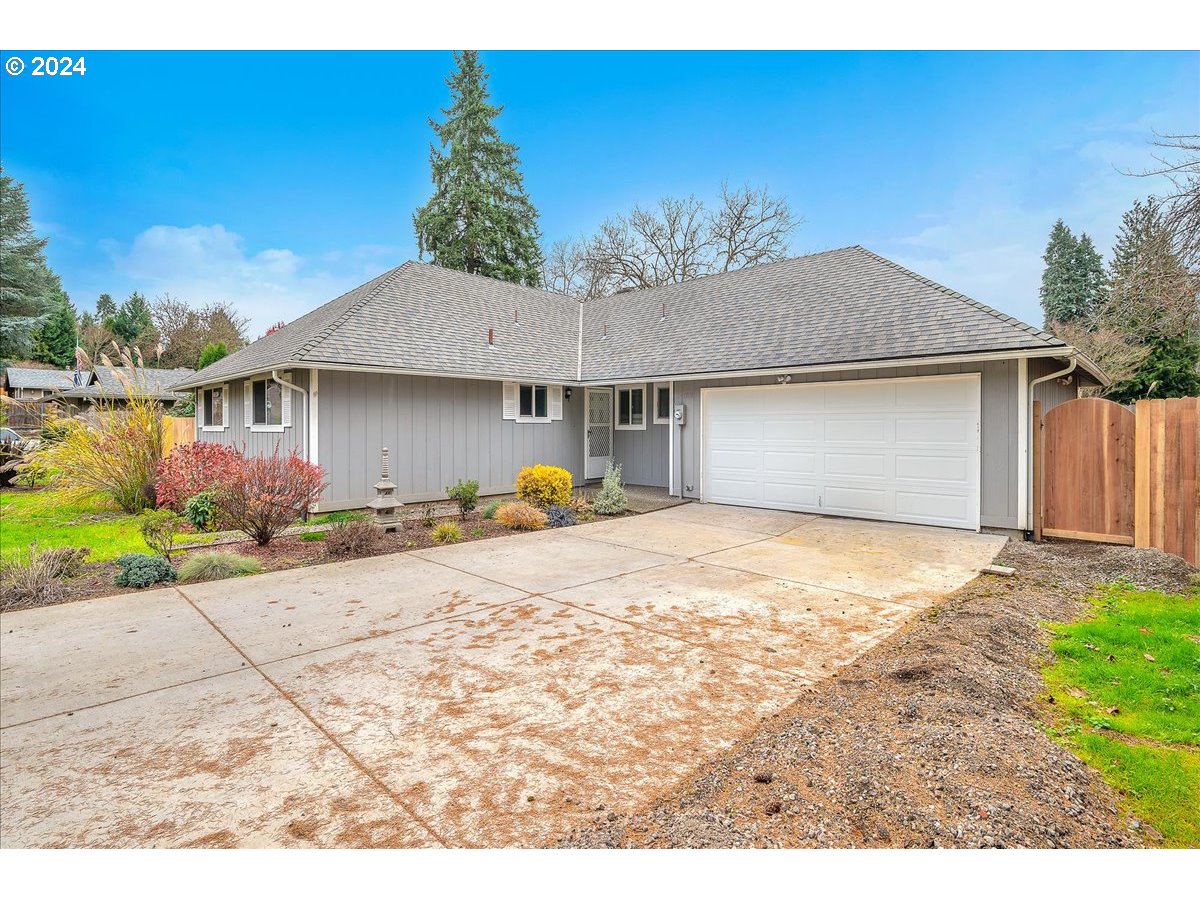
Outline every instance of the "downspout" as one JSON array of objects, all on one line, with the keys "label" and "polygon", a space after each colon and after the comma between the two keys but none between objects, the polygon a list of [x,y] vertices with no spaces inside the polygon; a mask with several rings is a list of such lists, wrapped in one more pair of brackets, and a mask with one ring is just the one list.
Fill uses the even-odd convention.
[{"label": "downspout", "polygon": [[[1027,430],[1028,440],[1032,445],[1032,405],[1034,401],[1035,388],[1043,383],[1070,375],[1076,368],[1078,363],[1076,351],[1072,351],[1065,357],[1070,361],[1064,369],[1042,376],[1030,382],[1028,388],[1028,408],[1024,411],[1025,421],[1030,424]],[[1037,514],[1029,503],[1029,519],[1024,524],[1024,530],[1028,532],[1033,530],[1033,516]],[[1028,464],[1032,470],[1032,455],[1028,454]],[[1032,494],[1032,471],[1028,480]]]},{"label": "downspout", "polygon": [[308,445],[309,441],[309,396],[308,391],[292,383],[282,380],[279,376],[277,370],[271,369],[271,380],[280,385],[284,389],[297,391],[304,396],[304,427],[305,438],[304,445],[304,459],[309,462],[310,454]]}]

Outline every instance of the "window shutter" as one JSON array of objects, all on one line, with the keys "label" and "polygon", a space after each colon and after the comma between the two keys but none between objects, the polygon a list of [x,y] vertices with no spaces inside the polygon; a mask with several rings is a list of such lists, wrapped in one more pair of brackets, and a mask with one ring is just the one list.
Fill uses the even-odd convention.
[{"label": "window shutter", "polygon": [[253,394],[252,381],[247,380],[242,383],[244,416],[244,423],[245,427],[251,427],[253,423],[253,408],[252,404],[253,398]]},{"label": "window shutter", "polygon": [[232,410],[230,406],[230,397],[231,397],[229,384],[220,384],[222,403],[222,417],[221,424],[223,428],[231,426],[232,414]]},{"label": "window shutter", "polygon": [[563,389],[561,385],[550,385],[548,388],[548,403],[550,420],[561,420],[563,417]]},{"label": "window shutter", "polygon": [[[292,397],[293,391],[289,388],[285,387],[281,389],[281,421],[282,427],[287,428],[292,426]],[[290,382],[290,372],[285,372],[280,377],[282,381]]]},{"label": "window shutter", "polygon": [[502,418],[509,420],[516,420],[518,415],[518,387],[517,383],[509,382],[503,382],[502,395],[503,400],[502,405]]},{"label": "window shutter", "polygon": [[196,392],[195,415],[195,424],[198,426],[203,426],[208,424],[205,418],[205,397],[206,389],[202,388]]}]

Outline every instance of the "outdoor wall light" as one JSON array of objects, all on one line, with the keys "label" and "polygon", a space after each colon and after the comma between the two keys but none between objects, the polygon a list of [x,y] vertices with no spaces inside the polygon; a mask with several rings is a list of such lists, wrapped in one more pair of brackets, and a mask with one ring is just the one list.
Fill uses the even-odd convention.
[{"label": "outdoor wall light", "polygon": [[564,391],[565,398],[569,401],[572,395],[572,388],[568,386]]}]

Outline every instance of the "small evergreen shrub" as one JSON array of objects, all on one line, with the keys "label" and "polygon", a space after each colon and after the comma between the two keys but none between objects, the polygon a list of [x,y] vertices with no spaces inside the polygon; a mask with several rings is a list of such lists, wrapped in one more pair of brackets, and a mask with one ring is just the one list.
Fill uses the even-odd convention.
[{"label": "small evergreen shrub", "polygon": [[534,465],[520,470],[516,482],[516,494],[518,498],[542,509],[555,505],[566,505],[570,503],[573,487],[572,477],[569,471],[556,466]]},{"label": "small evergreen shrub", "polygon": [[216,491],[211,488],[200,492],[188,499],[184,505],[183,516],[197,531],[201,532],[215,530],[218,512],[219,508]]},{"label": "small evergreen shrub", "polygon": [[460,528],[456,523],[450,522],[444,522],[437,525],[432,531],[431,536],[434,541],[439,544],[455,543],[459,542],[464,538]]},{"label": "small evergreen shrub", "polygon": [[174,547],[176,534],[183,520],[169,509],[154,509],[143,514],[140,529],[143,538],[148,546],[156,553],[168,560]]},{"label": "small evergreen shrub", "polygon": [[484,519],[494,519],[497,511],[502,506],[502,501],[498,500],[491,500],[482,509],[481,514]]},{"label": "small evergreen shrub", "polygon": [[504,526],[518,530],[536,530],[544,528],[547,523],[547,516],[544,511],[528,503],[519,501],[506,503],[500,506],[495,513],[495,520]]},{"label": "small evergreen shrub", "polygon": [[325,543],[328,554],[335,557],[349,557],[360,556],[371,552],[378,546],[382,538],[381,534],[370,521],[360,520],[348,520],[336,524],[325,532]]},{"label": "small evergreen shrub", "polygon": [[120,557],[116,561],[121,570],[113,581],[117,586],[139,588],[147,587],[154,584],[176,580],[178,574],[162,556],[143,554],[127,554]]},{"label": "small evergreen shrub", "polygon": [[621,465],[615,465],[610,461],[607,466],[600,490],[593,501],[592,508],[596,514],[606,516],[617,515],[624,512],[628,509],[627,495],[621,482]]},{"label": "small evergreen shrub", "polygon": [[262,571],[262,565],[258,560],[229,551],[210,551],[191,555],[183,562],[178,572],[179,580],[183,582],[200,582],[258,574]]},{"label": "small evergreen shrub", "polygon": [[550,507],[547,511],[548,527],[553,528],[568,527],[577,524],[577,520],[573,511],[570,507],[566,506],[555,505]]},{"label": "small evergreen shrub", "polygon": [[479,482],[477,480],[463,481],[459,480],[453,487],[447,487],[446,491],[450,499],[455,501],[458,505],[460,513],[460,517],[465,519],[467,514],[476,508],[478,501]]}]

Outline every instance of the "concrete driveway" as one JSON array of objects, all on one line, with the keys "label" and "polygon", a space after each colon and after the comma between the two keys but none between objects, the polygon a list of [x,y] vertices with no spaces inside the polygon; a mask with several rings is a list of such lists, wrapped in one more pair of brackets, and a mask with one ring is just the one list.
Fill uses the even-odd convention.
[{"label": "concrete driveway", "polygon": [[626,810],[648,801],[798,694],[897,629],[907,617],[968,580],[1000,550],[1003,537],[690,503],[637,517],[240,579],[95,600],[0,615],[0,843],[6,846],[507,846],[545,843],[608,810]]}]

